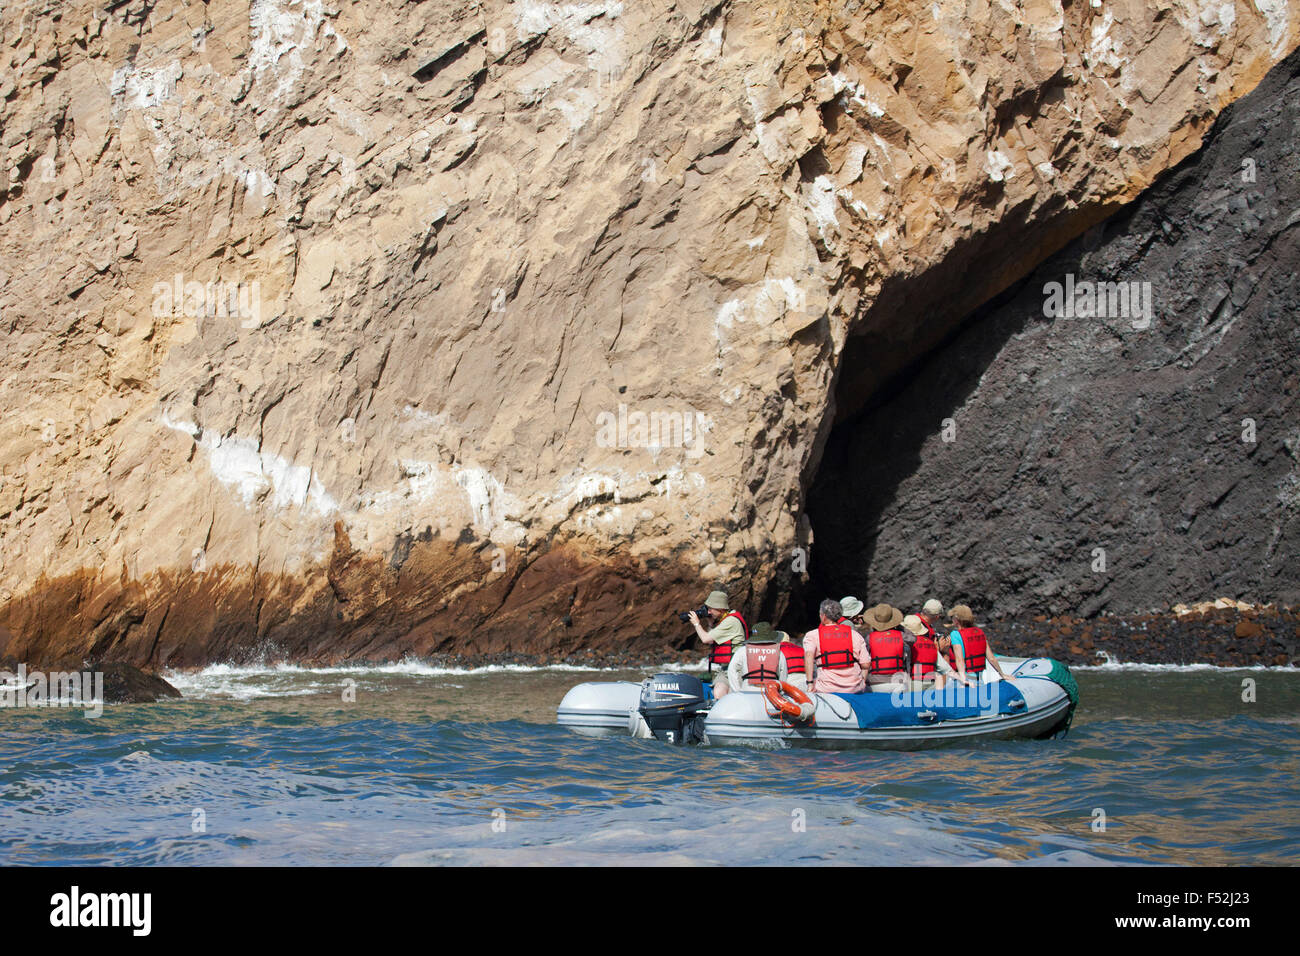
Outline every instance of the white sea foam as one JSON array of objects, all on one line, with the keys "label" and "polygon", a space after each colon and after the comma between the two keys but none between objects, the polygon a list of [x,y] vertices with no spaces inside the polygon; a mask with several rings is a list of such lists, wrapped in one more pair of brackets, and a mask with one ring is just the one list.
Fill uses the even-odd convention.
[{"label": "white sea foam", "polygon": [[[634,670],[647,673],[697,671],[708,667],[705,658],[694,664],[667,663],[638,667],[619,667],[573,664],[525,665],[521,664],[495,664],[467,667],[437,665],[416,659],[407,659],[394,663],[359,663],[322,666],[303,665],[286,662],[243,664],[219,663],[192,670],[171,670],[163,676],[186,697],[195,699],[218,698],[241,700],[302,696],[338,692],[343,680],[350,678],[363,684],[389,677],[426,678],[471,677],[501,674],[560,673],[607,673]],[[460,688],[464,685],[440,681],[438,687]]]},{"label": "white sea foam", "polygon": [[[342,681],[351,678],[363,684],[389,677],[424,678],[432,679],[511,674],[642,672],[647,675],[654,673],[699,673],[708,669],[707,657],[696,661],[668,662],[636,666],[603,666],[565,663],[541,665],[495,664],[476,666],[446,666],[411,658],[393,663],[356,663],[322,666],[303,665],[286,662],[245,664],[220,663],[193,670],[172,670],[163,676],[188,699],[219,698],[241,700],[303,696],[325,693],[337,693]],[[1125,662],[1110,659],[1098,664],[1070,665],[1071,670],[1104,673],[1140,672],[1155,673],[1242,672],[1275,672],[1300,674],[1300,668],[1270,666],[1224,666],[1205,663],[1183,664],[1161,664]],[[439,687],[462,688],[462,684],[439,682]]]},{"label": "white sea foam", "polygon": [[1248,671],[1288,672],[1300,674],[1300,668],[1288,666],[1262,665],[1245,665],[1235,666],[1204,663],[1179,664],[1159,663],[1122,662],[1103,652],[1105,658],[1102,663],[1081,665],[1077,664],[1068,665],[1072,671],[1090,671],[1114,673],[1123,672],[1155,672],[1176,673],[1212,671],[1217,672]]}]

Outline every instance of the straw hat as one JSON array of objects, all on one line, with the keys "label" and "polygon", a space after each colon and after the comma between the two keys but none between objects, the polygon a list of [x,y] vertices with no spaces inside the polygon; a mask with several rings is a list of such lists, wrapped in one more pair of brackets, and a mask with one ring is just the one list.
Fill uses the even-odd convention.
[{"label": "straw hat", "polygon": [[926,626],[917,615],[907,615],[902,622],[903,627],[914,635],[919,636],[924,636],[927,632]]},{"label": "straw hat", "polygon": [[840,600],[843,616],[849,618],[853,618],[862,613],[864,605],[860,600],[852,596],[846,596]]},{"label": "straw hat", "polygon": [[973,613],[970,607],[966,605],[956,605],[950,610],[949,614],[952,621],[967,626],[971,626],[974,622]]},{"label": "straw hat", "polygon": [[903,615],[901,611],[887,604],[878,604],[865,614],[865,624],[871,626],[873,630],[882,631],[897,627],[903,621]]},{"label": "straw hat", "polygon": [[720,590],[715,590],[710,593],[705,601],[706,607],[718,610],[730,610],[729,601],[726,593]]}]

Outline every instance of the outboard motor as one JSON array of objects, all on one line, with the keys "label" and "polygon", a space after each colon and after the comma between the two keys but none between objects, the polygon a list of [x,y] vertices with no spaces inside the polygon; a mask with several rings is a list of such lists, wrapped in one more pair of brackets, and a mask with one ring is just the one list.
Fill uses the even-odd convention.
[{"label": "outboard motor", "polygon": [[687,674],[661,673],[643,681],[638,711],[655,738],[674,744],[701,743],[704,739],[704,719],[712,704],[711,695],[707,695],[704,683],[696,677]]}]

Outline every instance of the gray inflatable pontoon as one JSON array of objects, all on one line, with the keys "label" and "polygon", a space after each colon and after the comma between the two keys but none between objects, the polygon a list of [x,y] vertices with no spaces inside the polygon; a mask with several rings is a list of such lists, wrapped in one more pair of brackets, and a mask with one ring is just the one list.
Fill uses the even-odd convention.
[{"label": "gray inflatable pontoon", "polygon": [[755,691],[734,692],[715,702],[707,685],[687,674],[658,674],[638,684],[630,682],[582,683],[569,690],[558,707],[557,719],[561,725],[588,736],[623,735],[654,737],[677,743],[833,749],[863,748],[913,750],[987,739],[1036,739],[1061,735],[1068,729],[1078,698],[1077,685],[1065,664],[1046,658],[1001,659],[1010,680],[1003,681],[990,671],[977,687],[950,686],[940,690],[876,692],[852,695],[810,694],[816,706],[811,720],[796,723],[776,712],[763,693]]}]

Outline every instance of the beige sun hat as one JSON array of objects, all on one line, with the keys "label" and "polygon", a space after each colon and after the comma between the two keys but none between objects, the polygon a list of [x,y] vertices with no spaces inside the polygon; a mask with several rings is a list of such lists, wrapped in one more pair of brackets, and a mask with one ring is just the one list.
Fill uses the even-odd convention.
[{"label": "beige sun hat", "polygon": [[916,636],[924,636],[927,632],[927,627],[917,615],[907,615],[902,622],[903,627]]},{"label": "beige sun hat", "polygon": [[941,602],[936,599],[930,599],[925,602],[922,609],[925,614],[934,618],[940,617],[943,613],[943,607]]},{"label": "beige sun hat", "polygon": [[956,605],[949,612],[950,619],[955,622],[968,626],[972,626],[974,622],[973,613],[970,607],[966,605]]},{"label": "beige sun hat", "polygon": [[903,615],[901,611],[887,604],[878,604],[866,613],[864,620],[866,625],[870,626],[873,630],[882,631],[897,627],[903,621]]},{"label": "beige sun hat", "polygon": [[710,592],[705,601],[706,607],[718,610],[730,610],[729,600],[725,592],[718,590]]},{"label": "beige sun hat", "polygon": [[846,596],[840,600],[843,617],[852,618],[862,613],[864,605],[862,601],[852,596]]}]

